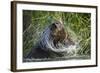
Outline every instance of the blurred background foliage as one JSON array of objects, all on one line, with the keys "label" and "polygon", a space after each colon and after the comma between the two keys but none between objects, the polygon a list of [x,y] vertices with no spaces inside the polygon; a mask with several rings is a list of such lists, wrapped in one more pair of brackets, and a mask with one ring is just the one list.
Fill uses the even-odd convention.
[{"label": "blurred background foliage", "polygon": [[78,35],[73,37],[77,37],[77,39],[79,42],[80,47],[77,53],[77,54],[82,55],[89,55],[90,57],[91,51],[91,14],[89,13],[83,13],[67,12],[63,12],[55,11],[57,12],[51,11],[37,11],[27,10],[23,10],[23,55],[26,55],[30,50],[36,43],[39,39],[40,36],[42,32],[45,28],[46,27],[52,23],[53,21],[57,20],[62,21],[65,27],[65,30],[70,30],[76,35]]}]

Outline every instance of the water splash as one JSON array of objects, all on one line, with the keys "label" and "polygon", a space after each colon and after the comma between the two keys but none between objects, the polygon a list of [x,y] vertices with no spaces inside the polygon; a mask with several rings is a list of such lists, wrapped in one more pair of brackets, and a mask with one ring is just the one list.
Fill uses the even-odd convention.
[{"label": "water splash", "polygon": [[[39,43],[43,50],[56,52],[59,53],[66,53],[66,55],[77,55],[77,52],[79,48],[79,42],[77,41],[77,37],[74,32],[72,30],[69,30],[72,34],[74,33],[74,37],[75,38],[72,38],[75,44],[73,46],[72,44],[68,45],[61,42],[58,42],[57,46],[55,46],[53,42],[53,37],[52,39],[50,35],[51,31],[49,27],[44,30],[47,30],[43,32],[40,40],[40,43]],[[69,43],[68,41],[67,43]],[[72,33],[72,32],[73,32],[73,33]]]}]

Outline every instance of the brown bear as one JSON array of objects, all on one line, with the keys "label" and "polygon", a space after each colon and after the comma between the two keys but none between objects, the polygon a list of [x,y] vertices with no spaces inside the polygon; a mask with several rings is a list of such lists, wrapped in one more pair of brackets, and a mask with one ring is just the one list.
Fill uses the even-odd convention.
[{"label": "brown bear", "polygon": [[75,45],[75,43],[69,36],[68,32],[66,30],[65,32],[64,26],[61,22],[57,21],[54,22],[45,29],[42,34],[39,41],[37,43],[35,47],[33,47],[29,53],[26,58],[29,59],[35,58],[36,59],[51,58],[63,57],[66,52],[67,54],[67,48],[68,50],[69,46]]}]

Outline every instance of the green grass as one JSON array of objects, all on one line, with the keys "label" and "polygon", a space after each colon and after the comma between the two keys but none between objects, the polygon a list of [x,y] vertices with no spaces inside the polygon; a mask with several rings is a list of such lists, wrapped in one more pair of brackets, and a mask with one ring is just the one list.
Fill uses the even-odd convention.
[{"label": "green grass", "polygon": [[75,39],[76,37],[79,42],[80,47],[77,53],[79,55],[86,55],[90,56],[91,54],[91,14],[87,13],[81,13],[65,12],[59,12],[43,11],[35,11],[23,10],[23,53],[25,56],[36,43],[38,41],[42,31],[49,25],[54,21],[57,20],[62,21],[65,27],[65,30],[69,30],[71,31],[68,31],[74,35],[73,37],[74,37]]}]

